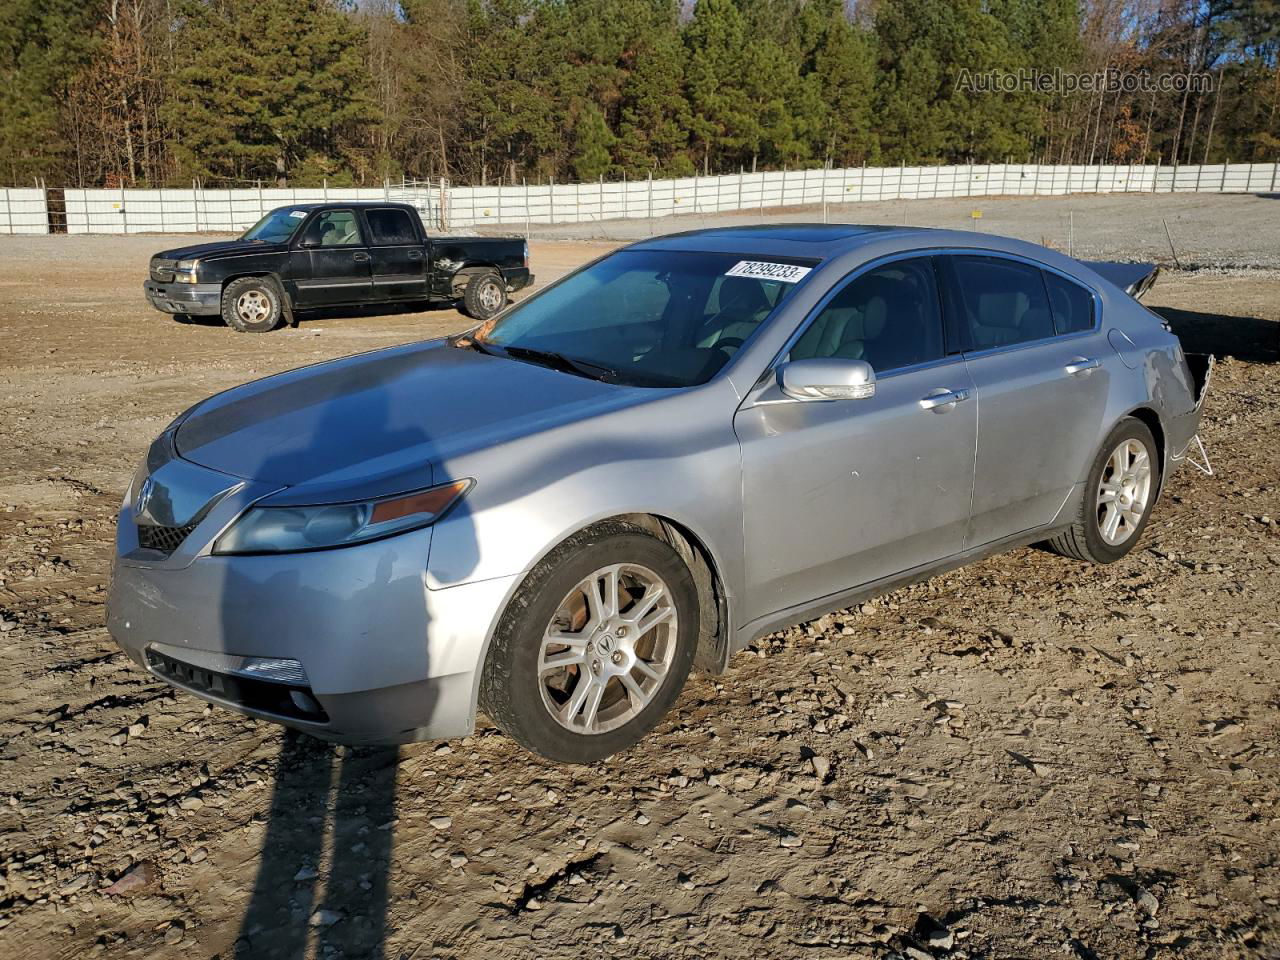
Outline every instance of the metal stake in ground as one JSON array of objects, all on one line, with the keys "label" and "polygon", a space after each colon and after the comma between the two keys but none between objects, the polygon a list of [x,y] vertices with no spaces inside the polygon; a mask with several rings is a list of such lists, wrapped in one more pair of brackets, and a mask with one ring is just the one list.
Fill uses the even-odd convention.
[{"label": "metal stake in ground", "polygon": [[1178,269],[1181,271],[1182,267],[1176,251],[1166,219],[1162,217],[1162,222],[1174,261]]}]

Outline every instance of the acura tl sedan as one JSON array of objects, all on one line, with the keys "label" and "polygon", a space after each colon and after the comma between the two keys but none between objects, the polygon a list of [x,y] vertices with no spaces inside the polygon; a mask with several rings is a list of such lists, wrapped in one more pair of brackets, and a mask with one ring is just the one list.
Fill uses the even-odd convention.
[{"label": "acura tl sedan", "polygon": [[1082,263],[1040,246],[991,236],[913,228],[793,225],[699,231],[643,241],[600,258],[468,332],[305,367],[232,389],[187,409],[154,442],[122,505],[109,605],[109,631],[138,665],[171,684],[225,707],[345,743],[395,743],[468,734],[479,708],[520,744],[556,761],[591,762],[635,743],[672,707],[691,668],[723,672],[732,654],[765,634],[995,552],[1038,542],[1079,561],[1112,563],[1133,549],[1169,476],[1195,443],[1208,364],[1185,357],[1175,334],[1132,296],[1153,274],[1146,268]]}]

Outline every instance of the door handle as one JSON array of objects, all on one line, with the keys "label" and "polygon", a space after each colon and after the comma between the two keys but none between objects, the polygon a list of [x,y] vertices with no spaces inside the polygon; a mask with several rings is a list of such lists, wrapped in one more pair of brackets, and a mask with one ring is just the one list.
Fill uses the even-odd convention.
[{"label": "door handle", "polygon": [[422,251],[416,250],[410,250],[407,255],[408,259],[414,260],[418,260],[422,259],[423,255]]},{"label": "door handle", "polygon": [[1086,376],[1090,374],[1092,370],[1100,366],[1100,362],[1097,358],[1076,357],[1065,365],[1064,369],[1067,374],[1074,376]]},{"label": "door handle", "polygon": [[944,413],[950,411],[958,403],[969,399],[971,393],[966,387],[953,390],[940,388],[931,392],[919,401],[920,407],[925,410],[930,410],[936,413]]},{"label": "door handle", "polygon": [[364,252],[355,252],[352,259],[356,262],[366,262],[370,260],[369,254]]}]

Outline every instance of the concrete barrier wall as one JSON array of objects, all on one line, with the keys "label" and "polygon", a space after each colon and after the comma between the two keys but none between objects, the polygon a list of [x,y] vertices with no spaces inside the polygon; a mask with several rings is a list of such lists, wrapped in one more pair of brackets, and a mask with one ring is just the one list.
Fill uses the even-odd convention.
[{"label": "concrete barrier wall", "polygon": [[[508,225],[594,222],[615,219],[665,218],[697,214],[901,199],[1123,193],[1209,192],[1216,193],[1269,193],[1277,190],[1280,163],[1173,167],[1148,165],[972,165],[804,170],[675,179],[563,184],[443,187],[438,184],[387,186],[378,188],[120,189],[65,189],[66,228],[69,233],[152,233],[237,232],[246,229],[272,208],[294,203],[346,200],[389,200],[414,203],[431,229],[465,228],[500,223]],[[0,233],[48,233],[45,190],[0,189]]]}]

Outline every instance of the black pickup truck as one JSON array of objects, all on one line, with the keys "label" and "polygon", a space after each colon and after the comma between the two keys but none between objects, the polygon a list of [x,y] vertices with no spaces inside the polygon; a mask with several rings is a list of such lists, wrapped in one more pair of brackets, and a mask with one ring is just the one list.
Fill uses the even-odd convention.
[{"label": "black pickup truck", "polygon": [[429,237],[412,205],[386,202],[302,204],[275,209],[237,239],[166,250],[152,257],[144,294],[155,308],[174,315],[221,315],[228,326],[239,332],[266,332],[295,321],[295,311],[419,301],[461,302],[462,309],[474,319],[487,320],[505,307],[509,293],[530,285],[527,241],[521,238]]}]

